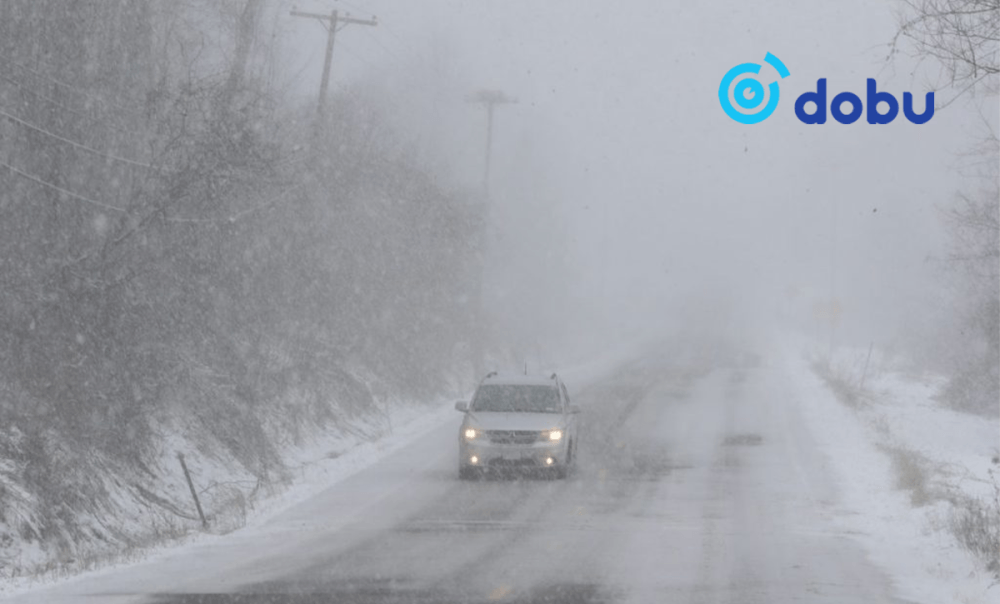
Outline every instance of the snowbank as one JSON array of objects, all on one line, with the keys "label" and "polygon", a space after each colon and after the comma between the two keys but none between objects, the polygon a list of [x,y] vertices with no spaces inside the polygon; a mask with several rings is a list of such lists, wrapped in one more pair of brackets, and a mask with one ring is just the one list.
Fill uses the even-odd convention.
[{"label": "snowbank", "polygon": [[929,604],[995,602],[1000,596],[1000,584],[984,562],[963,548],[950,526],[962,505],[970,500],[995,502],[998,473],[998,428],[996,421],[947,409],[934,399],[944,380],[936,376],[914,375],[883,365],[876,371],[870,365],[861,388],[865,350],[841,350],[830,360],[800,342],[786,345],[787,372],[799,397],[809,428],[827,455],[842,491],[844,512],[836,518],[843,528],[859,535],[874,561],[889,573],[901,598]]},{"label": "snowbank", "polygon": [[[283,448],[282,458],[286,466],[293,469],[295,474],[288,486],[246,499],[246,507],[241,510],[226,509],[225,515],[215,514],[210,486],[240,484],[250,480],[240,470],[214,454],[174,433],[167,435],[160,447],[164,466],[176,467],[174,482],[160,487],[165,491],[164,502],[185,495],[190,499],[174,451],[199,451],[187,457],[187,462],[211,521],[211,527],[206,533],[190,529],[197,524],[192,503],[189,517],[182,520],[188,528],[170,540],[100,558],[89,566],[76,569],[64,566],[55,571],[9,578],[0,581],[0,595],[5,597],[61,581],[110,573],[135,564],[150,562],[183,548],[223,539],[232,531],[258,527],[277,514],[373,464],[451,418],[455,413],[451,401],[438,400],[432,404],[396,405],[379,417],[372,416],[348,429],[310,435],[301,443]],[[111,521],[120,524],[121,530],[141,528],[140,523],[150,521],[148,510],[141,509],[133,499],[119,491],[113,494],[123,512]],[[19,556],[19,562],[26,563],[31,556],[43,561],[47,553],[30,545]],[[252,484],[243,484],[243,492],[252,491]]]},{"label": "snowbank", "polygon": [[[151,562],[184,549],[223,539],[234,530],[251,530],[261,527],[273,517],[370,466],[457,416],[451,398],[426,404],[398,401],[350,421],[342,421],[333,429],[304,432],[297,442],[278,443],[278,454],[283,468],[292,471],[277,484],[261,484],[250,471],[210,439],[197,437],[197,424],[187,424],[174,417],[158,424],[155,460],[148,462],[150,476],[156,475],[155,488],[148,485],[148,497],[135,497],[136,487],[143,479],[133,474],[134,482],[114,488],[115,476],[108,479],[115,517],[88,519],[92,526],[110,525],[124,533],[138,534],[164,524],[169,530],[156,530],[162,538],[126,550],[90,558],[84,565],[64,562],[48,572],[28,572],[13,577],[0,575],[0,596],[8,596],[61,581],[104,575],[135,564]],[[576,391],[601,379],[636,354],[621,347],[583,365],[566,366],[562,372]],[[183,452],[211,526],[207,532],[202,531],[175,453]],[[24,542],[10,544],[16,563],[27,569],[32,561],[45,562],[52,554]]]}]

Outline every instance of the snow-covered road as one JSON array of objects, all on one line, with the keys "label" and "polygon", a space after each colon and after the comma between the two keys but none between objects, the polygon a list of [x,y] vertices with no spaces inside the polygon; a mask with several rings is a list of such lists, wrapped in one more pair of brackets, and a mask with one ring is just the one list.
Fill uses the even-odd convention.
[{"label": "snow-covered road", "polygon": [[890,580],[870,562],[853,536],[836,529],[837,495],[826,458],[811,437],[781,366],[680,368],[665,357],[634,362],[576,394],[573,401],[585,408],[578,470],[565,481],[506,479],[460,482],[455,469],[459,415],[376,464],[257,527],[177,550],[152,562],[82,578],[13,598],[18,604],[70,602],[220,603],[428,603],[537,602],[576,604],[602,602],[724,602],[738,604],[793,602],[865,603],[894,602]]}]

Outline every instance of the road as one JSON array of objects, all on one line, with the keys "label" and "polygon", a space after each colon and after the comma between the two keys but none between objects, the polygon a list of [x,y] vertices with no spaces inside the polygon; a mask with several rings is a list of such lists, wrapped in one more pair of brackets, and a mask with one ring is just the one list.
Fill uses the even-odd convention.
[{"label": "road", "polygon": [[462,482],[456,478],[458,417],[362,472],[278,516],[265,525],[180,551],[155,562],[103,573],[15,598],[14,602],[131,602],[152,604],[457,603],[739,603],[827,602],[833,604],[892,602],[890,580],[867,560],[864,550],[830,520],[838,512],[836,486],[806,428],[779,365],[676,367],[667,355],[636,361],[577,393],[573,400],[583,408],[578,468],[567,480],[502,479]]}]

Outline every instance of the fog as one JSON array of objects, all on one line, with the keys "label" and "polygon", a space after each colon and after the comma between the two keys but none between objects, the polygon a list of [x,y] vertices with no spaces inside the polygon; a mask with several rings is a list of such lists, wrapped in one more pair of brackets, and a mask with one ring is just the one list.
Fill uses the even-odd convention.
[{"label": "fog", "polygon": [[[379,16],[379,27],[348,27],[338,34],[334,63],[334,87],[364,82],[383,87],[391,96],[400,123],[419,140],[426,162],[448,166],[446,177],[471,189],[481,185],[486,112],[464,100],[475,89],[500,89],[519,102],[497,108],[490,200],[493,223],[486,294],[488,307],[504,333],[552,344],[590,340],[592,345],[676,327],[696,307],[697,322],[754,331],[779,322],[828,338],[830,305],[841,309],[833,339],[847,343],[889,342],[914,329],[934,333],[927,325],[949,303],[942,286],[943,237],[939,212],[961,187],[962,156],[984,119],[996,123],[988,101],[972,98],[945,105],[956,93],[940,90],[934,120],[917,127],[901,118],[886,126],[800,123],[793,114],[793,100],[827,77],[830,97],[844,90],[864,96],[866,77],[899,98],[911,90],[919,108],[939,77],[936,66],[888,49],[898,26],[892,3],[848,2],[827,3],[775,2],[752,6],[634,1],[613,4],[575,1],[421,2],[377,0],[335,4],[355,17]],[[789,68],[776,114],[759,126],[733,123],[721,110],[716,96],[721,75],[738,62],[761,62],[766,51],[779,56]],[[316,22],[287,19],[286,65],[294,89],[305,99],[316,92],[325,34]],[[305,10],[328,10],[323,2],[299,2]]]},{"label": "fog", "polygon": [[652,0],[3,0],[0,11],[0,597],[26,603],[117,598],[124,602],[617,602],[708,601],[985,602],[1000,579],[1000,463],[996,427],[1000,389],[1000,175],[997,101],[1000,0],[707,3]]}]

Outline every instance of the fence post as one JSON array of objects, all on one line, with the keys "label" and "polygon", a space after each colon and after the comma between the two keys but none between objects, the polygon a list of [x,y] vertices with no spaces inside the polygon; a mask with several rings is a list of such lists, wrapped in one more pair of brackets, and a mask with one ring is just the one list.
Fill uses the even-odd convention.
[{"label": "fence post", "polygon": [[874,342],[872,341],[869,346],[868,353],[864,367],[859,387],[859,391],[863,391],[869,365],[872,353]]},{"label": "fence post", "polygon": [[177,451],[177,456],[196,507],[204,529],[208,529],[208,524],[194,486],[188,469],[185,462],[183,453]]}]

